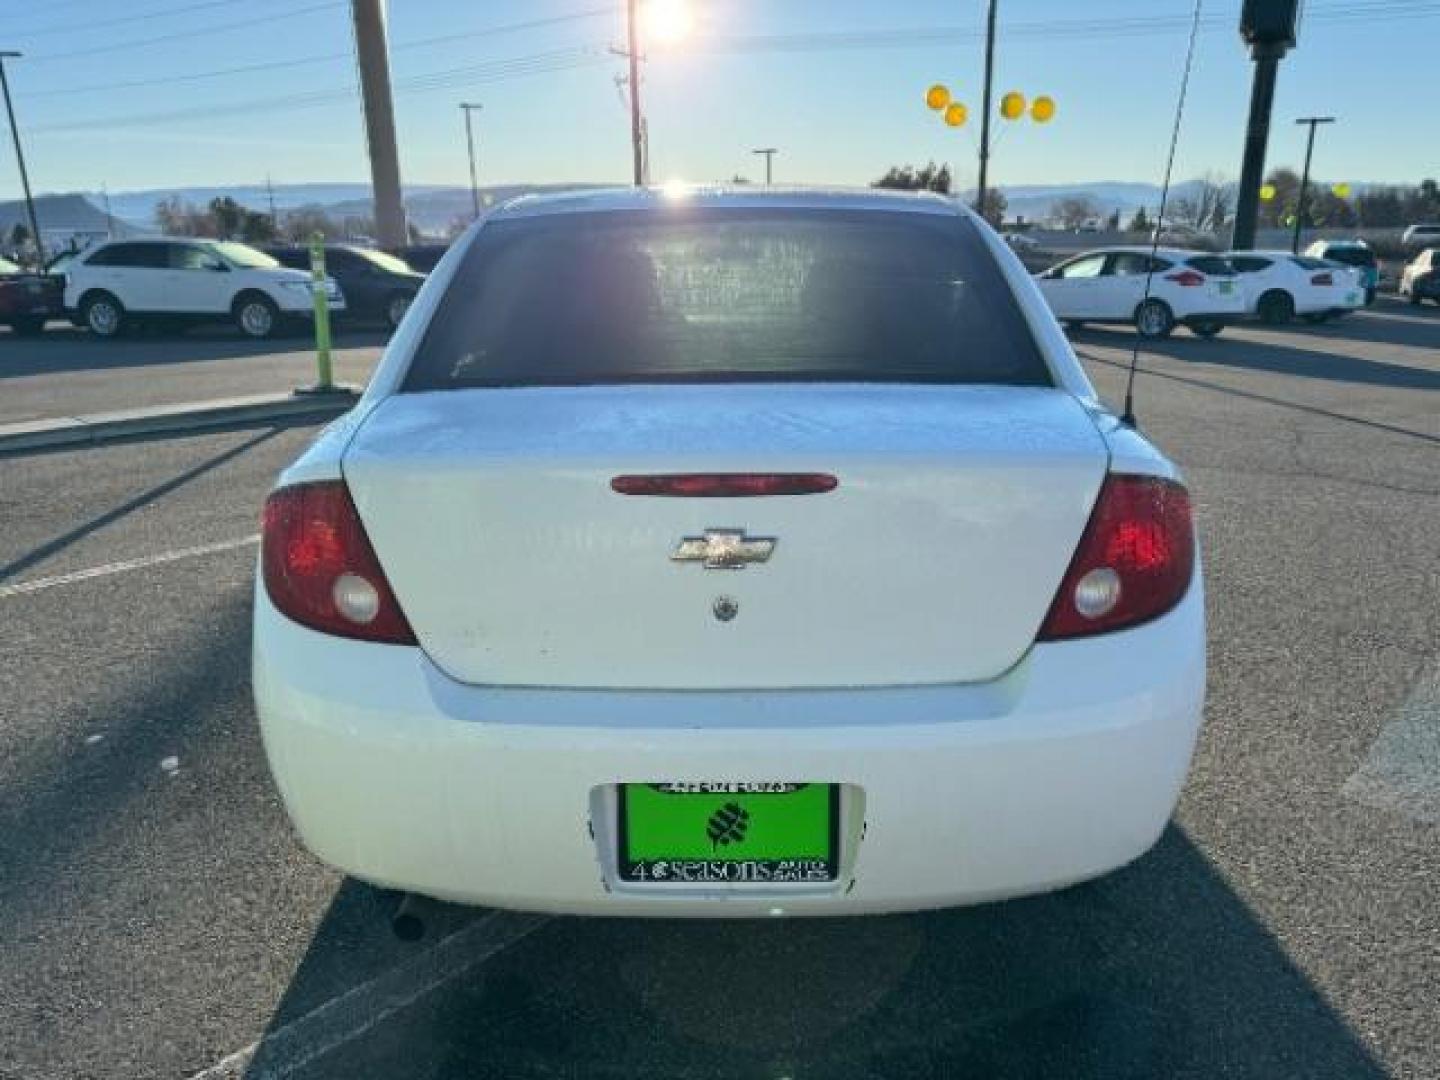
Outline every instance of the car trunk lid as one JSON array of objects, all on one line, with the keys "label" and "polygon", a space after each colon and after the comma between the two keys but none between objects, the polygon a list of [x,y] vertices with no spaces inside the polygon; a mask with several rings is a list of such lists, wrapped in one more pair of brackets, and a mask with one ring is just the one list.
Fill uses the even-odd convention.
[{"label": "car trunk lid", "polygon": [[[489,389],[400,394],[381,403],[361,429],[344,458],[344,474],[380,562],[427,655],[448,675],[465,683],[607,688],[734,689],[969,682],[996,679],[1026,653],[1067,568],[1107,469],[1108,453],[1085,408],[1064,392],[1043,388],[761,384]],[[611,486],[617,476],[720,472],[825,474],[838,480],[833,490],[799,495],[704,498],[621,494]],[[750,540],[775,541],[769,560],[739,569],[706,568],[706,560],[672,557]]]}]

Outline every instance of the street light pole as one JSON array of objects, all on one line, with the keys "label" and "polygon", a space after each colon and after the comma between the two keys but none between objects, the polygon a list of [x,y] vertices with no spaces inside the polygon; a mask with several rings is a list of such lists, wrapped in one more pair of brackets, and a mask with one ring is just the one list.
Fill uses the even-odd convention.
[{"label": "street light pole", "polygon": [[468,153],[473,213],[473,220],[479,218],[481,210],[478,185],[475,148],[472,126],[472,112],[483,108],[481,104],[467,103],[461,103],[460,107],[464,114]]},{"label": "street light pole", "polygon": [[642,150],[642,135],[639,68],[639,50],[637,18],[637,0],[627,0],[627,33],[633,167],[633,186],[642,186],[644,182],[644,156]]},{"label": "street light pole", "polygon": [[1306,153],[1298,197],[1292,236],[1292,254],[1298,254],[1307,201],[1308,187],[1316,131],[1317,125],[1335,123],[1335,117],[1308,117],[1295,120],[1297,125],[1309,125]]},{"label": "street light pole", "polygon": [[993,83],[993,69],[997,11],[997,0],[989,0],[987,20],[981,140],[980,139],[976,211],[984,217],[987,192]]},{"label": "street light pole", "polygon": [[45,253],[16,119],[5,69],[5,60],[21,58],[22,54],[16,51],[0,51],[0,89],[3,93],[9,123],[12,135],[32,237],[40,269],[45,267]]},{"label": "street light pole", "polygon": [[772,182],[772,164],[773,156],[778,152],[778,148],[762,148],[752,150],[753,154],[765,156],[765,182],[768,187]]}]

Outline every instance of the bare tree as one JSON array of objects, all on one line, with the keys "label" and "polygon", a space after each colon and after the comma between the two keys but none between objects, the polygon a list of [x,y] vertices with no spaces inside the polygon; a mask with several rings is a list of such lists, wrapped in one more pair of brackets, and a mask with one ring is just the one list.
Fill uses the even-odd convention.
[{"label": "bare tree", "polygon": [[1101,209],[1094,199],[1088,196],[1070,196],[1059,200],[1053,212],[1065,229],[1075,229],[1101,215]]},{"label": "bare tree", "polygon": [[1176,198],[1169,209],[1168,217],[1170,222],[1186,225],[1200,231],[1218,232],[1228,225],[1233,215],[1235,203],[1235,187],[1218,173],[1211,172],[1198,177],[1189,184],[1190,194]]}]

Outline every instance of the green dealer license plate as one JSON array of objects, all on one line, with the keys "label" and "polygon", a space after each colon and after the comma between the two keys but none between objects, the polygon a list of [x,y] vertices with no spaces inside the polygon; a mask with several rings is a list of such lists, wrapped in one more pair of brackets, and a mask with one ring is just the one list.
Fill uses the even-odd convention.
[{"label": "green dealer license plate", "polygon": [[619,787],[619,868],[622,881],[654,883],[815,883],[835,880],[837,872],[839,786],[808,783],[720,783],[624,784]]}]

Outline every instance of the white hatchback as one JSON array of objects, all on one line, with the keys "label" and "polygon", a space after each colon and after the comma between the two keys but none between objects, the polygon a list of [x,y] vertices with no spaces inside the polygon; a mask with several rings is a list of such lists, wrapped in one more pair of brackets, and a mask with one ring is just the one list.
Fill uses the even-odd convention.
[{"label": "white hatchback", "polygon": [[1088,323],[1132,323],[1143,338],[1165,338],[1181,322],[1197,335],[1209,338],[1245,315],[1245,299],[1234,270],[1222,256],[1174,248],[1119,247],[1081,253],[1036,275],[1041,292],[1056,316],[1073,329]]},{"label": "white hatchback", "polygon": [[1365,291],[1355,270],[1337,263],[1284,251],[1247,251],[1230,252],[1226,257],[1241,275],[1248,313],[1270,325],[1284,325],[1298,315],[1310,322],[1321,322],[1335,314],[1352,311],[1364,306]]},{"label": "white hatchback", "polygon": [[1206,686],[1204,604],[1188,494],[1169,460],[1103,407],[1018,258],[971,212],[938,197],[765,191],[599,192],[512,201],[471,228],[427,281],[360,402],[286,470],[266,503],[254,622],[254,690],[265,746],[280,792],[304,842],[326,862],[371,883],[454,901],[552,912],[672,916],[842,915],[964,904],[1052,889],[1105,873],[1142,855],[1164,830],[1188,770]]},{"label": "white hatchback", "polygon": [[[277,260],[244,244],[200,239],[120,240],[102,244],[73,259],[66,268],[64,302],[74,321],[101,338],[119,335],[129,320],[149,318],[183,321],[231,319],[243,334],[255,338],[271,337],[284,319],[313,317],[312,275],[299,270],[283,268]],[[325,281],[327,307],[332,312],[344,311],[344,299],[334,280]]]}]

